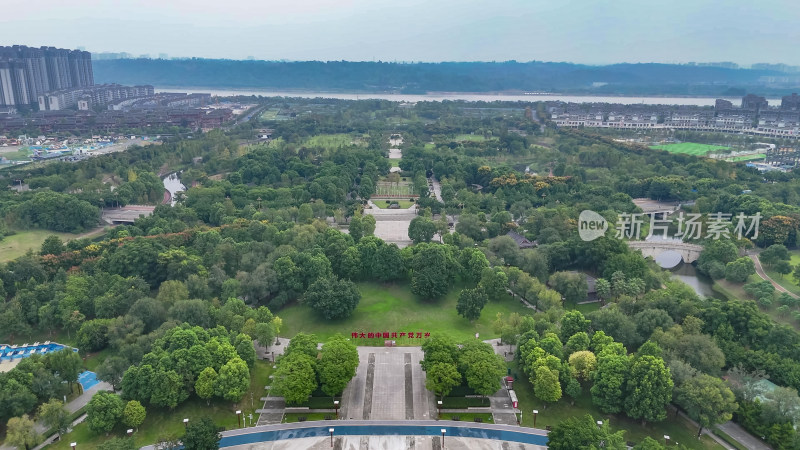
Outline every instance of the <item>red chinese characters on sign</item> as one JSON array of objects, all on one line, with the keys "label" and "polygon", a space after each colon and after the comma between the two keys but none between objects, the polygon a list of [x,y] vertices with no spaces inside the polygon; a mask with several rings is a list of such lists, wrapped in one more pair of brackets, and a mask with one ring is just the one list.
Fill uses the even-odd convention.
[{"label": "red chinese characters on sign", "polygon": [[407,337],[413,339],[421,339],[430,337],[430,332],[416,332],[412,331],[408,332],[390,332],[386,331],[376,332],[355,332],[351,332],[351,338],[356,339],[371,339],[380,338],[385,339],[403,337]]}]

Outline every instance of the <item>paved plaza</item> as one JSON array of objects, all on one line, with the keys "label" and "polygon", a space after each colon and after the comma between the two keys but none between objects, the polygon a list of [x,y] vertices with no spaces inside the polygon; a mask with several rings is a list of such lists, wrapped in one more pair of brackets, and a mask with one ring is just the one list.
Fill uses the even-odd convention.
[{"label": "paved plaza", "polygon": [[419,420],[435,418],[435,402],[432,394],[425,389],[425,374],[420,364],[423,354],[420,347],[358,347],[360,363],[354,377],[343,392],[341,414],[343,418],[358,420]]}]

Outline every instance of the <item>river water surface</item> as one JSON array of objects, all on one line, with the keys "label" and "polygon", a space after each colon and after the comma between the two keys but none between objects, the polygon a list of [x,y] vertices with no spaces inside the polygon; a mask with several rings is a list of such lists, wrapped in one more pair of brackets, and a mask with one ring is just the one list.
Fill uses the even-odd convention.
[{"label": "river water surface", "polygon": [[[612,96],[570,95],[539,93],[524,94],[472,93],[440,93],[418,94],[364,93],[301,91],[283,91],[264,89],[241,89],[190,87],[155,87],[156,92],[207,93],[216,96],[246,96],[320,98],[326,98],[350,100],[378,99],[402,102],[437,101],[454,101],[458,100],[471,101],[520,101],[525,102],[548,101],[558,101],[580,103],[652,104],[675,105],[714,106],[716,97],[669,97],[647,96]],[[776,105],[780,103],[780,99],[768,99],[771,105]],[[724,98],[736,104],[742,100],[738,98]]]}]

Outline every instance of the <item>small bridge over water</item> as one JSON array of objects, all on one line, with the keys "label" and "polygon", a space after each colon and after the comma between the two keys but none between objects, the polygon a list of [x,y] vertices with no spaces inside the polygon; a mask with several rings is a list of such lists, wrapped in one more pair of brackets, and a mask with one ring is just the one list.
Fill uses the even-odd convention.
[{"label": "small bridge over water", "polygon": [[685,263],[691,263],[696,261],[704,248],[700,245],[668,240],[648,240],[643,241],[627,241],[628,246],[632,249],[641,250],[643,257],[651,257],[658,262],[661,267],[670,268],[675,266],[682,261]]}]

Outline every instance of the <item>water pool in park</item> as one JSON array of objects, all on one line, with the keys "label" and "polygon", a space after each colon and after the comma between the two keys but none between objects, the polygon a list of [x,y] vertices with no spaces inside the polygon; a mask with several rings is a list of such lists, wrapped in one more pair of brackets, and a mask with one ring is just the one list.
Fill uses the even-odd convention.
[{"label": "water pool in park", "polygon": [[[31,345],[25,344],[18,346],[0,345],[0,362],[10,361],[16,359],[24,358],[36,354],[46,354],[66,348],[66,346],[58,343],[54,343],[47,341],[45,343],[41,344],[37,342]],[[72,351],[78,352],[77,348]]]},{"label": "water pool in park", "polygon": [[[330,426],[335,428],[334,436],[390,436],[394,435],[403,436],[441,436],[441,430],[444,428],[448,437],[453,437],[487,439],[536,445],[547,446],[548,437],[544,435],[507,430],[462,426],[432,425],[398,424],[346,425],[340,421]],[[326,437],[330,435],[329,426],[312,426],[301,428],[263,431],[243,434],[224,436],[220,442],[220,448],[271,441],[315,437]]]},{"label": "water pool in park", "polygon": [[96,385],[101,382],[97,378],[95,373],[90,371],[84,371],[78,376],[78,380],[82,387],[84,392],[88,390]]}]

